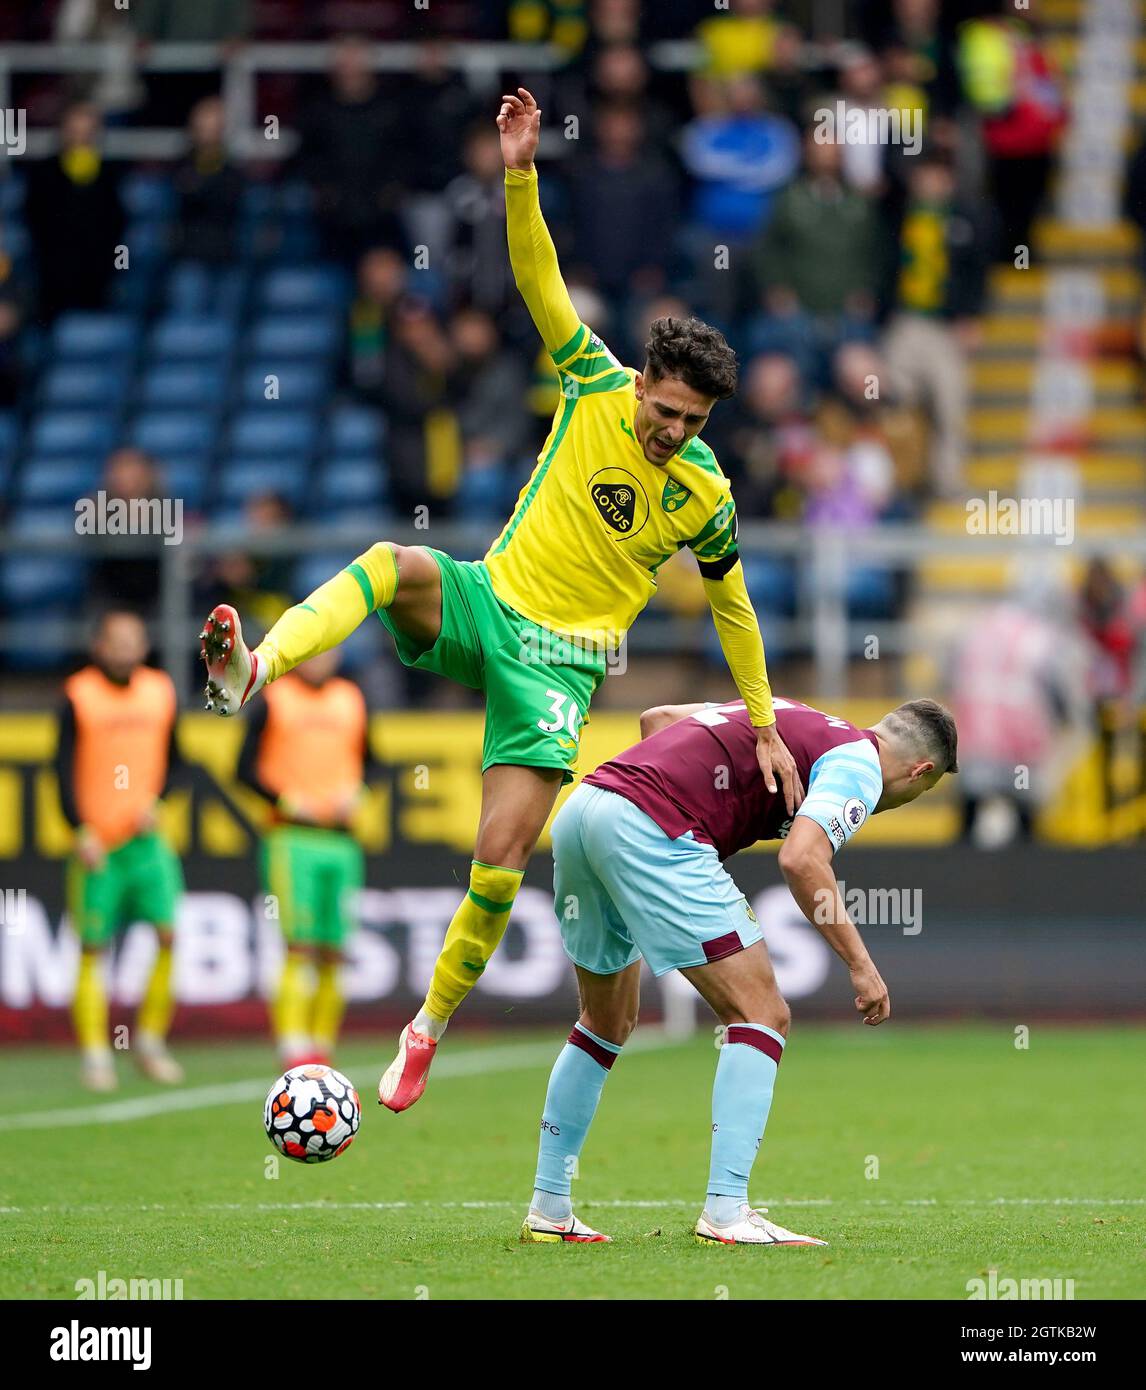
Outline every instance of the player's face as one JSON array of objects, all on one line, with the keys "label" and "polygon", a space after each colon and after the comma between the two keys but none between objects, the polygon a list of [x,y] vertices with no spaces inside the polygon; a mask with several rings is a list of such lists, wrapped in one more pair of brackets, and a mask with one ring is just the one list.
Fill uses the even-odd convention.
[{"label": "player's face", "polygon": [[703,396],[681,381],[670,378],[655,381],[639,372],[634,380],[638,404],[634,420],[635,433],[647,460],[655,466],[664,466],[703,428],[715,403],[715,398]]},{"label": "player's face", "polygon": [[142,622],[132,614],[114,614],[106,619],[93,644],[92,650],[95,661],[112,680],[126,682],[146,657],[148,646],[146,630]]}]

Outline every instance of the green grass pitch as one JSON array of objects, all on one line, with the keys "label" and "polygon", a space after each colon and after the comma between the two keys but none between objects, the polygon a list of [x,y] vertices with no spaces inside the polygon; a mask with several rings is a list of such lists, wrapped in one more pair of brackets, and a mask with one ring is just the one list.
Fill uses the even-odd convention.
[{"label": "green grass pitch", "polygon": [[[1146,1031],[1129,1027],[1032,1025],[1029,1050],[1018,1050],[1007,1025],[800,1027],[797,1021],[752,1184],[752,1198],[783,1224],[828,1239],[829,1248],[730,1249],[698,1246],[691,1235],[707,1175],[710,1088],[716,1056],[710,1032],[669,1044],[650,1031],[614,1067],[573,1188],[578,1213],[614,1237],[612,1246],[521,1246],[516,1237],[531,1188],[539,1116],[549,1065],[562,1043],[562,1029],[481,1039],[456,1030],[444,1046],[424,1100],[402,1117],[377,1108],[373,1092],[393,1039],[347,1041],[337,1061],[361,1089],[365,1112],[359,1138],[343,1156],[326,1165],[274,1164],[261,1122],[261,1097],[278,1072],[268,1045],[183,1046],[187,1087],[167,1093],[138,1080],[121,1056],[122,1088],[113,1098],[91,1097],[79,1089],[72,1052],[50,1047],[8,1053],[0,1061],[7,1145],[0,1183],[0,1298],[75,1298],[77,1279],[182,1278],[184,1298],[731,1298],[966,1298],[969,1278],[1072,1278],[1076,1299],[1143,1297],[1146,1211],[1141,1162],[1141,1085]],[[118,1119],[91,1124],[93,1109],[107,1106]],[[54,1124],[50,1111],[84,1123]]]}]

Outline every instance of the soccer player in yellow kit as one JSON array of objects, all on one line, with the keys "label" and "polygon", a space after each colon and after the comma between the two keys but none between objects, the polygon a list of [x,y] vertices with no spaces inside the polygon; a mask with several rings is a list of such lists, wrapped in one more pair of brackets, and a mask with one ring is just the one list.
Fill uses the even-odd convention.
[{"label": "soccer player in yellow kit", "polygon": [[692,318],[654,321],[644,372],[624,367],[578,317],[561,277],[555,250],[541,212],[534,161],[541,113],[529,92],[504,97],[497,120],[503,153],[509,253],[516,282],[560,376],[562,396],[549,437],[506,525],[481,562],[459,563],[438,550],[379,542],[279,620],[256,650],[246,648],[235,610],[220,604],[200,633],[208,672],[208,708],[233,715],[262,685],[343,640],[372,612],[389,628],[400,659],[486,693],[482,808],[467,894],[450,924],[423,1007],[402,1033],[397,1056],[379,1083],[380,1101],[398,1112],[421,1097],[438,1040],[500,941],[528,860],[563,782],[572,780],[582,723],[610,656],[655,590],[659,567],[685,545],[696,555],[725,658],[757,732],[758,761],[770,791],[780,777],[791,814],[804,795],[793,758],[776,732],[763,645],[737,553],[735,511],[729,486],[712,453],[697,437],[716,402],[736,391],[736,357],[719,331]]}]

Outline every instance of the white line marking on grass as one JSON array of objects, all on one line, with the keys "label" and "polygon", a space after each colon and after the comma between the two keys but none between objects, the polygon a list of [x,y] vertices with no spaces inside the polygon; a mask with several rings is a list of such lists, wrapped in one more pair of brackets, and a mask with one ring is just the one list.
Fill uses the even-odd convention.
[{"label": "white line marking on grass", "polygon": [[[917,1206],[939,1207],[1034,1206],[1146,1206],[1146,1198],[1105,1197],[1003,1198],[962,1199],[838,1199],[822,1198],[800,1199],[753,1199],[753,1205],[759,1207],[837,1207],[844,1209],[854,1207],[898,1209]],[[413,1201],[340,1202],[319,1200],[294,1202],[210,1203],[195,1206],[194,1210],[235,1212],[344,1211],[452,1210],[520,1209],[523,1201],[501,1199],[456,1201],[421,1199]],[[187,1212],[187,1206],[169,1207],[163,1204],[118,1205],[113,1203],[85,1204],[64,1203],[32,1207],[0,1207],[0,1214],[68,1212]],[[696,1207],[698,1198],[666,1198],[658,1199],[583,1199],[577,1206],[622,1210],[639,1210],[672,1207]]]},{"label": "white line marking on grass", "polygon": [[[5,1119],[5,1128],[28,1131],[130,1122],[166,1114],[212,1108],[222,1105],[264,1101],[273,1077],[182,1089],[154,1095],[69,1108],[14,1115]],[[435,1081],[551,1065],[561,1049],[556,1042],[510,1044],[442,1055],[432,1071]],[[667,1036],[660,1027],[648,1027],[630,1041],[627,1051],[657,1049],[687,1041]]]}]

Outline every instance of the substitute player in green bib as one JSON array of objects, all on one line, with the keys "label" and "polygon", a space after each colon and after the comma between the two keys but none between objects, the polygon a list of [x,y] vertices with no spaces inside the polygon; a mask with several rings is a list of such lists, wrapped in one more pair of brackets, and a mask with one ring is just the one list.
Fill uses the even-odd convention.
[{"label": "substitute player in green bib", "polygon": [[760,630],[746,589],[736,543],[737,523],[729,485],[709,448],[697,437],[717,401],[735,393],[736,356],[718,331],[694,318],[654,321],[643,372],[624,367],[576,315],[541,211],[534,163],[541,113],[526,89],[504,97],[497,120],[506,168],[505,189],[509,253],[515,280],[560,375],[562,398],[540,458],[508,522],[481,562],[458,562],[438,550],[380,542],[282,617],[254,652],[244,644],[237,614],[225,604],[212,611],[201,635],[208,672],[208,708],[232,715],[266,683],[347,637],[367,615],[375,612],[393,635],[400,659],[485,692],[482,809],[468,891],[451,923],[423,1006],[401,1035],[398,1054],[379,1082],[380,1100],[398,1112],[421,1097],[438,1039],[502,938],[526,864],[563,782],[573,778],[581,728],[594,693],[633,621],[655,592],[660,565],[685,546],[696,555],[725,658],[757,732],[758,761],[770,791],[779,776],[791,813],[804,795],[795,763],[776,731]]}]

